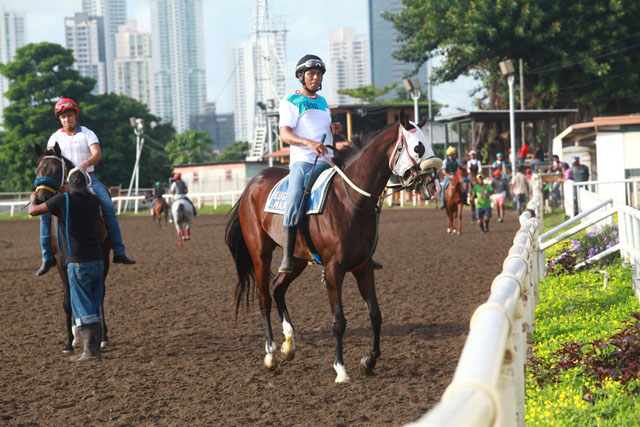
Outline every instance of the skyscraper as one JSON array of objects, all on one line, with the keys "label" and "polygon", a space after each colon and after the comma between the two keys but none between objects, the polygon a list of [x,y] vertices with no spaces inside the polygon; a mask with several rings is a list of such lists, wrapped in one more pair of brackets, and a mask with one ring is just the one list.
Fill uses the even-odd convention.
[{"label": "skyscraper", "polygon": [[115,37],[120,25],[125,24],[126,20],[126,0],[82,0],[82,11],[90,16],[98,16],[103,17],[104,45],[107,84],[106,91],[110,92],[114,91],[114,61],[116,56]]},{"label": "skyscraper", "polygon": [[107,93],[106,61],[106,56],[104,38],[104,31],[103,27],[104,23],[103,17],[91,16],[85,13],[76,13],[74,17],[69,17],[65,18],[65,41],[66,47],[72,50],[76,61],[73,66],[82,76],[90,77],[96,80],[96,85],[91,93],[98,94]]},{"label": "skyscraper", "polygon": [[371,69],[368,39],[361,35],[356,35],[356,28],[346,27],[339,28],[329,29],[329,57],[327,63],[327,72],[331,90],[328,99],[330,105],[340,105],[363,102],[350,96],[337,94],[338,89],[348,89],[371,85]]},{"label": "skyscraper", "polygon": [[[400,12],[403,8],[401,0],[368,0],[369,12],[369,26],[371,69],[371,74],[372,82],[376,88],[381,88],[392,83],[396,83],[402,86],[403,75],[415,66],[412,64],[398,61],[392,57],[392,53],[398,48],[399,44],[396,39],[398,35],[397,31],[393,28],[392,23],[382,18],[381,13],[387,11],[394,13]],[[424,64],[420,69],[418,76],[424,80],[426,77],[426,67]],[[393,97],[393,93],[388,93],[385,98],[389,98]]]},{"label": "skyscraper", "polygon": [[131,97],[147,105],[151,113],[155,115],[155,90],[153,82],[153,73],[151,53],[151,34],[137,31],[136,21],[128,21],[120,26],[116,36],[116,57],[114,63],[114,92]]},{"label": "skyscraper", "polygon": [[[0,63],[6,64],[14,59],[15,51],[26,44],[26,25],[24,12],[5,11],[0,1],[0,17],[3,17],[0,21]],[[4,93],[8,90],[9,84],[9,80],[0,75],[0,128],[2,128],[2,116],[5,107],[9,105],[9,101],[4,97]]]},{"label": "skyscraper", "polygon": [[151,0],[152,50],[156,106],[156,113],[166,121],[172,122],[177,132],[181,133],[189,129],[190,116],[200,113],[206,100],[206,81],[204,47],[203,16],[202,0]]},{"label": "skyscraper", "polygon": [[[284,65],[286,54],[286,32],[284,19],[278,16],[272,17],[268,16],[266,9],[266,1],[256,1],[257,10],[254,19],[254,28],[248,40],[227,42],[227,65],[230,77],[229,101],[234,113],[235,139],[239,141],[248,141],[254,146],[256,137],[256,126],[266,126],[262,110],[258,107],[257,103],[267,104],[272,99],[277,107],[280,98],[285,97],[286,87],[286,78],[284,70]],[[266,134],[260,134],[264,138]]]}]

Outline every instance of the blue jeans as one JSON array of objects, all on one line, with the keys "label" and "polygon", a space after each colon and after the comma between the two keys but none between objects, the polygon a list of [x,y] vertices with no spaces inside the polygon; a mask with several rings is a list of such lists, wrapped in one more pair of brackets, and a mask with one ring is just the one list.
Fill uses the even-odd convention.
[{"label": "blue jeans", "polygon": [[304,162],[297,162],[290,165],[289,181],[286,199],[286,207],[284,217],[284,226],[288,227],[297,226],[296,219],[304,193],[304,189],[310,178],[312,185],[321,172],[329,168],[328,163],[319,161],[315,166],[312,177],[310,174],[313,164]]},{"label": "blue jeans", "polygon": [[[92,183],[92,187],[99,199],[106,226],[108,230],[114,254],[118,255],[126,253],[119,225],[114,207],[109,194],[106,188],[97,178],[93,173],[91,173]],[[43,260],[54,260],[54,257],[51,240],[51,214],[45,214],[40,216],[40,235],[42,254]]]},{"label": "blue jeans", "polygon": [[102,321],[101,306],[102,299],[104,295],[104,289],[103,272],[104,268],[102,260],[98,260],[80,263],[71,263],[67,264],[67,270],[69,281],[72,310],[76,326],[81,326]]},{"label": "blue jeans", "polygon": [[444,207],[445,205],[445,190],[446,188],[449,184],[451,180],[452,179],[448,176],[445,176],[442,183],[441,196],[441,207]]}]

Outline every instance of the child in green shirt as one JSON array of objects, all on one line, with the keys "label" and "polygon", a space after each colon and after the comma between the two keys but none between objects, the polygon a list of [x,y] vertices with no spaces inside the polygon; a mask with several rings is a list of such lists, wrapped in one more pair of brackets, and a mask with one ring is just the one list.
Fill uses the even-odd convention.
[{"label": "child in green shirt", "polygon": [[489,231],[489,221],[492,215],[491,203],[490,196],[495,193],[493,187],[489,184],[485,184],[483,174],[478,174],[476,178],[477,182],[472,189],[472,200],[476,199],[476,211],[477,209],[476,217],[482,232],[485,233]]}]

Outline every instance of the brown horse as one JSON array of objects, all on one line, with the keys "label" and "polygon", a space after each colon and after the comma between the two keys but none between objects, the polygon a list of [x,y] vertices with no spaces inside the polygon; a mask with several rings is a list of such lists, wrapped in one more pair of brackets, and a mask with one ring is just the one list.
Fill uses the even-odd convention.
[{"label": "brown horse", "polygon": [[[67,172],[74,168],[74,164],[63,156],[57,143],[55,147],[44,152],[38,144],[34,144],[34,150],[38,158],[38,165],[36,169],[36,179],[34,183],[38,203],[43,203],[59,192],[66,192],[65,180]],[[63,291],[63,306],[65,313],[66,339],[63,352],[67,354],[73,353],[74,337],[72,325],[72,314],[69,282],[66,269],[56,243],[56,235],[52,232],[52,243],[58,272],[62,281]],[[102,254],[104,266],[104,279],[106,280],[110,265],[109,256],[111,249],[111,244],[104,221],[101,216],[99,223],[99,227],[96,231],[99,235],[101,240]],[[101,347],[105,348],[110,345],[107,333],[108,329],[106,324],[103,307],[104,299],[103,295],[101,311],[102,315],[102,334]],[[52,223],[51,231],[55,230]]]},{"label": "brown horse", "polygon": [[152,205],[151,210],[153,217],[153,222],[157,221],[158,228],[160,228],[162,223],[162,218],[164,215],[164,224],[166,229],[168,222],[169,208],[167,202],[162,198],[156,198]]},{"label": "brown horse", "polygon": [[[252,285],[257,287],[260,306],[266,325],[266,354],[264,362],[269,370],[277,367],[276,346],[273,337],[270,318],[272,300],[269,289],[272,276],[273,294],[282,323],[285,340],[281,349],[284,358],[291,361],[295,355],[294,330],[285,301],[285,294],[289,286],[313,260],[309,247],[313,246],[320,257],[323,267],[323,282],[326,287],[333,319],[332,329],[336,339],[336,354],[334,368],[337,374],[336,382],[350,381],[343,363],[343,335],[347,326],[342,303],[342,285],[346,274],[350,272],[354,275],[360,293],[368,308],[373,332],[373,343],[360,364],[362,373],[371,374],[380,354],[380,329],[382,321],[375,290],[373,266],[371,260],[377,244],[379,211],[378,201],[392,172],[404,178],[404,183],[429,198],[435,196],[440,188],[436,172],[443,162],[434,157],[431,145],[419,129],[409,132],[399,122],[371,135],[364,141],[354,141],[344,150],[336,151],[334,159],[353,186],[342,176],[336,174],[329,190],[323,213],[306,217],[298,230],[293,271],[273,276],[271,272],[272,253],[276,246],[282,245],[283,216],[264,212],[267,197],[274,185],[287,174],[287,169],[267,167],[250,181],[231,213],[226,230],[226,242],[234,258],[239,279],[235,293],[236,315],[244,297],[248,306]],[[362,195],[355,188],[369,195]]]},{"label": "brown horse", "polygon": [[[448,218],[448,225],[447,232],[450,234],[461,234],[461,222],[463,203],[463,189],[465,185],[463,179],[467,177],[467,170],[463,167],[459,166],[457,171],[454,177],[445,189],[445,204],[446,214]],[[457,221],[457,229],[456,226],[456,219]]]}]

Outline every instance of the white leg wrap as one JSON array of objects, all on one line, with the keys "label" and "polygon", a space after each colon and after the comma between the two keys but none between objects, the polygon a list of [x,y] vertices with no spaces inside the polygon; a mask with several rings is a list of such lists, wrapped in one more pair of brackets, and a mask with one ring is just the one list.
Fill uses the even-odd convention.
[{"label": "white leg wrap", "polygon": [[335,380],[336,383],[341,383],[350,382],[351,380],[349,376],[347,375],[346,371],[345,366],[336,362],[333,366],[337,374],[337,376]]},{"label": "white leg wrap", "polygon": [[295,355],[295,347],[294,332],[292,326],[285,320],[283,320],[283,333],[285,337],[285,340],[282,345],[281,351],[286,361],[290,361],[294,359]]},{"label": "white leg wrap", "polygon": [[265,346],[266,353],[267,353],[264,359],[264,363],[267,368],[272,370],[277,368],[277,359],[275,356],[275,352],[277,348],[277,347],[273,341],[270,347],[267,343]]}]

